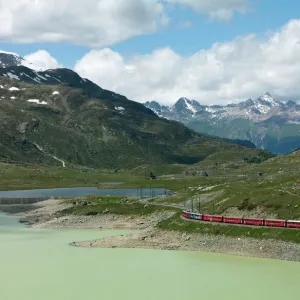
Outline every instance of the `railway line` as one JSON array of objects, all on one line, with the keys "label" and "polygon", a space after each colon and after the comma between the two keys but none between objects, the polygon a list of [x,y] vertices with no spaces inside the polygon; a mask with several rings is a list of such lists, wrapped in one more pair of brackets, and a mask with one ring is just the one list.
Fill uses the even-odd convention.
[{"label": "railway line", "polygon": [[272,227],[283,228],[296,229],[300,229],[300,220],[285,220],[273,219],[251,218],[242,218],[226,216],[218,216],[214,215],[202,214],[190,212],[184,210],[182,213],[182,218],[189,220],[211,223],[216,224],[224,224],[240,226]]}]

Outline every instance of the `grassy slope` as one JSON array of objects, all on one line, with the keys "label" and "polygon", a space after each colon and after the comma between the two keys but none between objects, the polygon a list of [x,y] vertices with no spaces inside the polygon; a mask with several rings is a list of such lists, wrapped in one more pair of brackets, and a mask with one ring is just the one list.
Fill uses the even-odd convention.
[{"label": "grassy slope", "polygon": [[59,168],[59,167],[40,165],[20,165],[0,163],[0,174],[1,178],[0,183],[0,190],[34,189],[39,188],[71,187],[96,186],[102,187],[101,186],[103,182],[117,182],[136,179],[133,175],[128,172],[123,172],[119,174],[116,174],[109,171],[103,171],[83,169]]},{"label": "grassy slope", "polygon": [[300,143],[299,124],[289,124],[273,123],[272,119],[263,123],[256,123],[252,121],[243,119],[235,119],[233,120],[223,120],[215,121],[213,124],[208,120],[192,122],[186,125],[196,131],[227,138],[247,139],[253,142],[258,147],[270,150],[275,153],[290,153],[299,147]]},{"label": "grassy slope", "polygon": [[289,229],[271,228],[264,228],[248,227],[228,225],[210,224],[196,222],[192,222],[186,221],[181,218],[180,219],[180,213],[159,223],[158,226],[163,229],[181,231],[191,233],[197,233],[217,235],[223,235],[233,237],[248,237],[262,239],[274,239],[293,242],[300,243],[300,230]]},{"label": "grassy slope", "polygon": [[[76,205],[61,212],[64,215],[72,214],[79,215],[95,215],[105,213],[110,213],[122,215],[148,215],[158,211],[173,210],[172,208],[167,208],[159,206],[147,205],[143,204],[138,201],[122,197],[95,197],[92,196],[84,198],[88,201],[93,205],[89,206]],[[67,200],[72,202],[72,200]]]},{"label": "grassy slope", "polygon": [[[245,227],[239,226],[225,225],[211,224],[207,223],[191,222],[184,220],[180,217],[181,211],[177,209],[168,207],[156,206],[155,204],[145,205],[136,200],[132,200],[122,197],[85,197],[86,200],[93,204],[90,206],[75,205],[61,212],[60,215],[67,215],[71,214],[87,216],[109,213],[124,215],[141,216],[163,211],[170,210],[177,212],[174,216],[164,220],[158,223],[157,227],[163,229],[180,231],[190,233],[196,233],[218,235],[222,235],[234,237],[239,237],[243,236],[261,239],[275,239],[300,243],[300,231],[288,229],[266,228]],[[73,202],[73,200],[67,200]]]},{"label": "grassy slope", "polygon": [[[167,201],[171,203],[181,203],[185,200],[197,199],[202,199],[201,212],[220,214],[226,213],[228,209],[233,207],[238,209],[245,216],[254,214],[257,207],[262,207],[267,215],[276,215],[277,218],[290,219],[300,219],[300,180],[299,182],[300,171],[298,167],[300,160],[300,153],[298,152],[291,155],[283,157],[278,157],[258,165],[249,165],[244,168],[236,170],[219,170],[219,174],[205,178],[194,179],[187,182],[188,189],[182,191],[177,195],[169,197]],[[200,186],[204,187],[211,186],[215,186],[211,191],[202,191],[196,188]],[[263,177],[258,177],[258,172],[263,172]],[[209,199],[211,197],[211,201],[206,202],[205,199]]]},{"label": "grassy slope", "polygon": [[[67,169],[45,166],[21,166],[2,164],[0,170],[1,174],[0,189],[55,187],[80,186],[103,186],[100,182],[117,181],[125,181],[120,187],[158,187],[167,188],[177,192],[176,195],[165,198],[153,199],[150,203],[155,205],[144,208],[144,204],[131,200],[127,202],[118,197],[108,199],[101,197],[93,197],[89,199],[95,204],[91,207],[77,206],[77,211],[71,211],[67,213],[88,214],[102,213],[105,209],[118,214],[149,214],[157,210],[170,209],[155,206],[156,203],[175,204],[190,200],[194,197],[200,195],[200,199],[207,199],[212,195],[218,195],[207,202],[201,204],[201,212],[221,214],[234,206],[244,214],[255,212],[256,205],[262,206],[265,212],[283,218],[300,219],[300,191],[297,187],[300,174],[298,166],[300,161],[300,151],[288,156],[275,158],[258,165],[248,165],[243,168],[229,171],[222,164],[217,175],[205,177],[182,176],[182,166],[161,166],[160,172],[170,176],[162,177],[155,181],[145,180],[144,175],[144,170],[148,170],[146,166],[135,169],[135,173],[126,171],[115,174],[103,171]],[[235,236],[245,236],[263,238],[274,238],[283,240],[300,242],[299,231],[263,228],[241,227],[207,224],[183,221],[179,216],[180,210],[178,210],[178,214],[171,218],[160,223],[160,228],[192,232],[197,232]],[[200,187],[216,186],[209,191],[200,191],[195,188]],[[259,171],[263,172],[263,178],[256,176]],[[169,175],[176,171],[181,172],[176,179],[176,174]]]},{"label": "grassy slope", "polygon": [[[136,167],[147,163],[153,165],[178,163],[183,164],[191,164],[201,161],[209,155],[217,152],[231,149],[237,152],[244,148],[211,137],[195,133],[179,123],[160,118],[141,104],[134,102],[93,85],[84,89],[61,85],[39,85],[10,80],[6,78],[0,78],[0,84],[4,86],[0,91],[0,96],[4,97],[0,102],[0,159],[7,162],[11,161],[36,162],[57,165],[62,163],[50,157],[53,155],[65,161],[68,166],[88,166],[94,168],[108,168],[115,169]],[[28,103],[27,99],[37,99],[48,103],[44,106]],[[21,90],[12,92],[7,89],[13,86]],[[114,107],[123,107],[124,111],[117,111]],[[38,150],[35,144],[39,145],[44,152]],[[53,91],[59,91],[60,95],[53,95]],[[16,99],[11,99],[12,95]]]}]

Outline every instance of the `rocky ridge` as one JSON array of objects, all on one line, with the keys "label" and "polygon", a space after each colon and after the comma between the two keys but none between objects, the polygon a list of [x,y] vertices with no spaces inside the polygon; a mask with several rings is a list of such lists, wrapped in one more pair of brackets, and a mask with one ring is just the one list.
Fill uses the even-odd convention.
[{"label": "rocky ridge", "polygon": [[180,98],[173,106],[164,106],[154,101],[143,104],[152,110],[159,116],[171,120],[175,120],[181,122],[193,130],[211,135],[232,139],[249,140],[259,148],[265,149],[278,154],[283,154],[291,152],[300,147],[300,106],[296,102],[291,100],[285,103],[278,101],[272,97],[269,92],[256,99],[251,99],[238,103],[224,106],[220,105],[201,105],[199,102],[185,98]]}]

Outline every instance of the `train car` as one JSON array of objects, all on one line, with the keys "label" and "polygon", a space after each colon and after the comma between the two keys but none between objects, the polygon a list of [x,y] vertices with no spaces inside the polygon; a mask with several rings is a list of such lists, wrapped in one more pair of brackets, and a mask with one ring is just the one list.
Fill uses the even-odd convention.
[{"label": "train car", "polygon": [[196,220],[202,220],[202,215],[197,213],[190,213],[190,218]]},{"label": "train car", "polygon": [[240,224],[243,224],[243,220],[242,218],[232,217],[224,217],[224,223]]},{"label": "train car", "polygon": [[210,215],[202,215],[202,220],[205,221],[212,221],[212,216]]},{"label": "train car", "polygon": [[286,227],[286,225],[287,221],[285,220],[276,220],[266,219],[264,223],[265,223],[265,226],[278,227]]},{"label": "train car", "polygon": [[294,220],[288,220],[287,223],[287,227],[290,228],[300,228],[300,221]]},{"label": "train car", "polygon": [[224,216],[212,216],[212,222],[217,222],[222,223],[224,218],[222,217]]},{"label": "train car", "polygon": [[257,218],[259,219],[253,218],[243,218],[243,224],[246,225],[262,226],[264,225],[264,219]]},{"label": "train car", "polygon": [[182,216],[189,219],[190,217],[190,213],[189,213],[185,211],[183,211],[182,214]]}]

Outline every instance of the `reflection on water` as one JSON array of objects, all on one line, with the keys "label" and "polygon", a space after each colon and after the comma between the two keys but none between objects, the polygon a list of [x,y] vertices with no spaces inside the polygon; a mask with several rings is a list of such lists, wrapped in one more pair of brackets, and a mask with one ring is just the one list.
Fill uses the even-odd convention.
[{"label": "reflection on water", "polygon": [[74,241],[89,240],[124,233],[116,231],[83,230],[61,231],[35,230],[13,226],[15,220],[0,214],[0,299],[7,300],[82,300],[86,299],[123,300],[176,300],[209,299],[214,300],[221,299],[225,300],[240,299],[246,300],[263,299],[277,300],[297,298],[300,292],[299,280],[300,276],[300,264],[282,261],[254,259],[223,255],[191,252],[163,251],[135,249],[103,249],[70,247],[68,243]]}]

